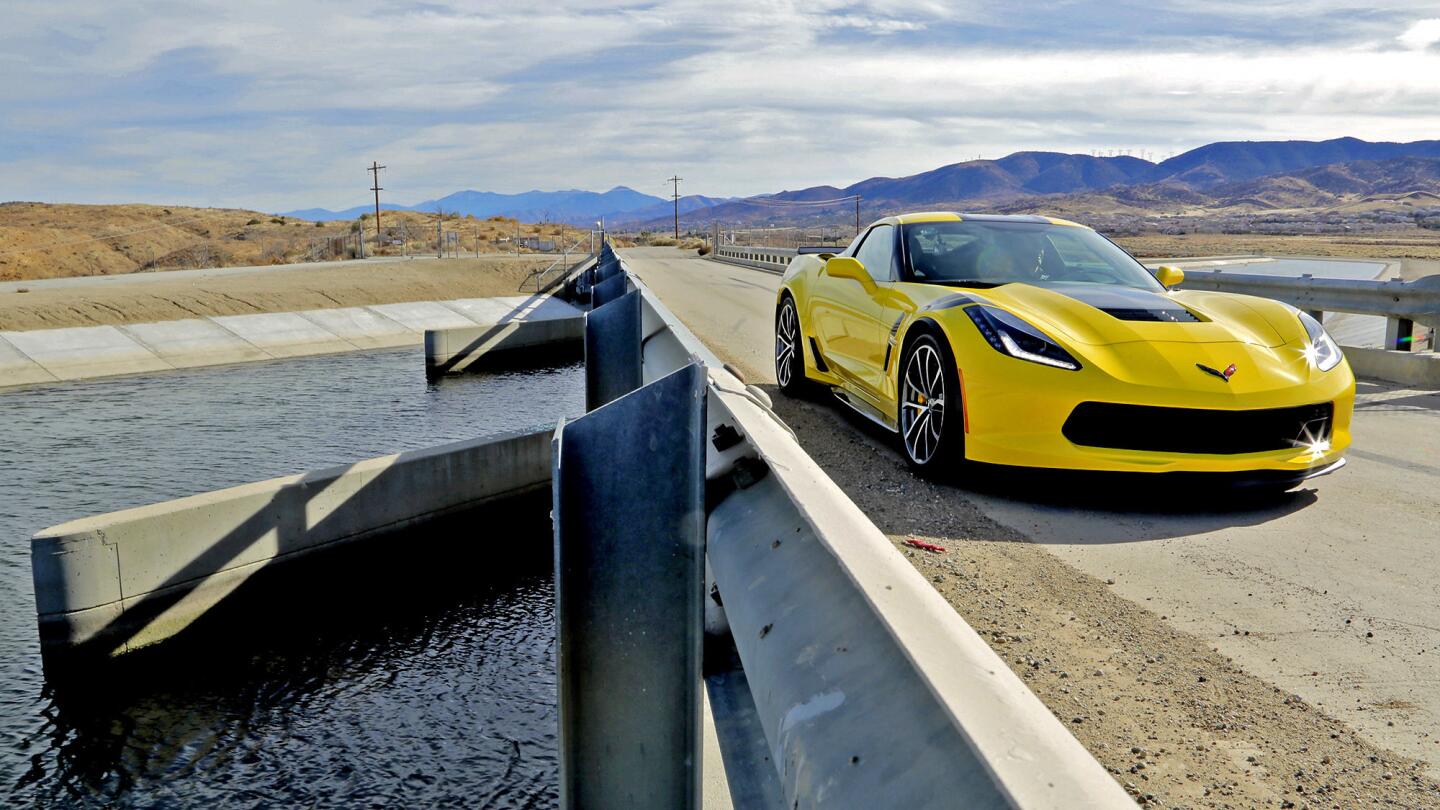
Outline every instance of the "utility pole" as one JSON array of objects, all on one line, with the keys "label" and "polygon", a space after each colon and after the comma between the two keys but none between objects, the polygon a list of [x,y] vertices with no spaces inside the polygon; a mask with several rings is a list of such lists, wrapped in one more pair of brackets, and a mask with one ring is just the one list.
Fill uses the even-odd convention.
[{"label": "utility pole", "polygon": [[371,190],[374,192],[376,221],[377,245],[379,244],[381,238],[380,207],[378,192],[384,189],[378,185],[378,172],[388,167],[378,164],[378,162],[372,161],[372,166],[368,170],[372,173],[373,181]]},{"label": "utility pole", "polygon": [[678,220],[678,204],[679,196],[678,191],[679,183],[683,179],[677,176],[673,176],[668,181],[673,184],[673,188],[672,197],[674,205],[674,235],[677,241],[679,239]]},{"label": "utility pole", "polygon": [[443,211],[437,207],[437,219],[436,223],[437,231],[437,258],[444,258],[442,236],[443,216]]},{"label": "utility pole", "polygon": [[861,219],[860,208],[861,196],[856,194],[855,199],[855,231],[857,235],[860,233],[861,227]]}]

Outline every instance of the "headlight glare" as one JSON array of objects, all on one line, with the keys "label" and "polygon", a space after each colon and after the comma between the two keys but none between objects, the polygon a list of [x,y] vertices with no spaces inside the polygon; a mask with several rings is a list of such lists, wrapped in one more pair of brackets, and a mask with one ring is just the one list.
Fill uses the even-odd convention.
[{"label": "headlight glare", "polygon": [[1343,356],[1341,350],[1319,321],[1305,312],[1299,312],[1299,318],[1308,335],[1310,345],[1304,350],[1307,358],[1322,372],[1331,370],[1339,363]]},{"label": "headlight glare", "polygon": [[1077,370],[1081,367],[1077,360],[1055,341],[1035,327],[1007,311],[983,305],[975,305],[965,310],[987,342],[996,350],[1015,358],[1066,370]]}]

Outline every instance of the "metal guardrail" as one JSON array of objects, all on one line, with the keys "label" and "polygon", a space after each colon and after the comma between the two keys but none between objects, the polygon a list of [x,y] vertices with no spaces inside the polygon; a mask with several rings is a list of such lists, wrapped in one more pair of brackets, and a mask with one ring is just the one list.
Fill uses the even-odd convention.
[{"label": "metal guardrail", "polygon": [[[1208,290],[1253,295],[1282,301],[1314,314],[1332,312],[1386,317],[1386,348],[1404,351],[1412,348],[1415,322],[1440,330],[1440,276],[1432,276],[1409,282],[1319,278],[1308,275],[1292,277],[1227,272],[1219,269],[1206,272],[1187,271],[1181,289]],[[1437,349],[1432,339],[1432,351]]]},{"label": "metal guardrail", "polygon": [[[596,375],[619,366],[640,387],[628,392],[586,381],[597,409],[574,424],[605,414],[608,425],[639,424],[623,440],[573,450],[585,465],[602,452],[604,483],[657,494],[656,514],[684,514],[667,495],[684,476],[655,454],[686,444],[665,436],[674,420],[652,408],[682,412],[675,375],[687,369],[703,369],[704,504],[705,585],[705,679],[715,719],[731,791],[765,807],[921,807],[1103,808],[1134,807],[1126,792],[802,449],[759,389],[746,385],[687,330],[606,246],[596,268],[615,268],[605,284],[621,281],[624,287],[595,310],[587,337]],[[614,760],[584,756],[562,740],[561,791],[565,806],[611,801],[631,807],[694,806],[699,770],[692,756],[695,740],[674,746],[676,728],[699,734],[691,720],[699,696],[679,700],[658,718],[643,682],[606,684],[648,720],[642,725],[598,697],[586,673],[650,670],[593,656],[653,657],[656,671],[701,673],[681,667],[691,643],[643,644],[644,626],[629,618],[689,612],[667,588],[624,590],[625,607],[584,601],[586,592],[616,592],[607,578],[625,576],[623,570],[574,571],[563,558],[557,561],[558,622],[584,621],[588,629],[625,636],[613,648],[593,644],[561,671],[561,727],[617,751]],[[657,541],[643,498],[614,497],[606,522],[636,528],[632,533],[566,519],[567,493],[557,490],[557,548],[563,557],[590,542],[608,544],[621,562],[633,554],[672,555],[678,581],[692,577],[688,554]],[[573,431],[568,423],[557,431],[558,483],[575,441],[598,441],[595,426]],[[722,642],[735,652],[741,671],[717,673],[711,650]],[[563,581],[575,575],[605,579],[594,587]],[[668,785],[663,798],[645,797],[643,785]],[[669,762],[652,754],[663,739],[672,741]],[[611,411],[632,408],[627,422]]]},{"label": "metal guardrail", "polygon": [[545,278],[557,270],[566,273],[584,265],[593,257],[593,253],[586,253],[577,263],[570,263],[569,256],[573,252],[578,252],[579,246],[587,240],[581,239],[563,251],[562,255],[545,268],[533,272],[520,282],[519,289],[523,290],[525,286],[532,278],[535,282],[535,292],[542,291]]}]

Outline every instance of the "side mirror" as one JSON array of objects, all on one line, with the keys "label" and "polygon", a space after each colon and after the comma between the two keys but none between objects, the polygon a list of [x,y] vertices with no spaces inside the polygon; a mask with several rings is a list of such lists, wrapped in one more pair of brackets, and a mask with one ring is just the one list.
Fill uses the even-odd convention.
[{"label": "side mirror", "polygon": [[836,256],[828,260],[825,265],[825,272],[829,277],[848,279],[859,282],[868,292],[873,292],[876,288],[874,281],[870,276],[861,262],[853,257]]},{"label": "side mirror", "polygon": [[1156,268],[1155,276],[1160,283],[1167,288],[1172,288],[1178,285],[1184,281],[1184,271],[1177,267],[1168,265],[1163,265]]}]

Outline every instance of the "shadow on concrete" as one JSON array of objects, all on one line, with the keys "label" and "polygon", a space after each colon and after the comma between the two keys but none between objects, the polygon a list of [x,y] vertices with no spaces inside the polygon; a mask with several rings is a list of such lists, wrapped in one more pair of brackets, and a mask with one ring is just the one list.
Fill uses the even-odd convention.
[{"label": "shadow on concrete", "polygon": [[1314,490],[1302,488],[1286,492],[1273,487],[1236,488],[1223,479],[1025,469],[987,465],[968,465],[933,478],[918,476],[909,469],[895,436],[822,392],[799,400],[781,394],[773,383],[759,386],[771,396],[776,413],[795,431],[802,445],[886,534],[925,534],[961,540],[973,535],[991,539],[1036,539],[999,524],[991,515],[1004,511],[1009,525],[1051,524],[1062,520],[1076,529],[1064,542],[1081,543],[1121,543],[1149,541],[1267,523],[1303,509],[1317,502]]}]

